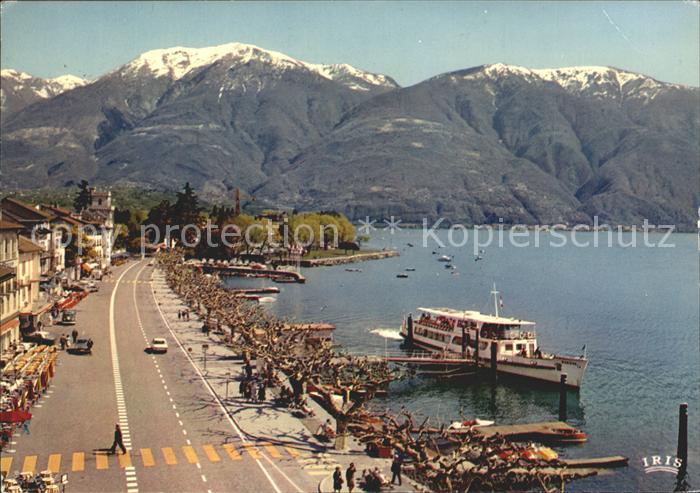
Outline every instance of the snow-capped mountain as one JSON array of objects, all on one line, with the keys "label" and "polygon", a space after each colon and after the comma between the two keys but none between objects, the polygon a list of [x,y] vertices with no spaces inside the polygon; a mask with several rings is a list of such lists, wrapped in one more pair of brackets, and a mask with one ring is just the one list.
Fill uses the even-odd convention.
[{"label": "snow-capped mountain", "polygon": [[26,73],[11,69],[3,69],[0,73],[0,110],[3,114],[3,119],[7,118],[28,105],[40,100],[51,98],[62,93],[87,84],[88,81],[70,74],[48,79],[39,78]]},{"label": "snow-capped mountain", "polygon": [[[239,187],[271,206],[341,210],[354,217],[398,215],[407,220],[442,217],[473,224],[498,221],[530,223],[588,222],[595,216],[612,223],[638,224],[644,217],[657,224],[696,224],[692,212],[699,206],[697,152],[700,119],[697,88],[665,83],[644,75],[610,67],[587,66],[537,70],[506,64],[485,65],[444,74],[402,89],[388,76],[366,72],[345,64],[314,64],[250,45],[233,43],[209,48],[171,48],[146,52],[93,82],[50,98],[46,84],[31,90],[35,103],[3,119],[1,155],[3,187],[70,185],[87,178],[90,182],[156,186],[172,190],[188,181],[210,198]],[[3,87],[32,88],[29,76],[3,72]]]},{"label": "snow-capped mountain", "polygon": [[253,45],[240,43],[231,43],[217,46],[202,48],[175,47],[148,51],[116,70],[125,75],[142,75],[147,72],[156,77],[167,77],[177,80],[197,69],[221,62],[230,63],[232,68],[250,63],[254,61],[264,64],[281,72],[289,70],[302,70],[341,83],[354,90],[368,90],[372,87],[399,87],[394,81],[385,75],[366,72],[346,64],[336,64],[332,65],[314,64],[298,60],[279,52],[263,49]]},{"label": "snow-capped mountain", "polygon": [[557,84],[568,92],[574,94],[601,98],[626,99],[631,98],[652,99],[658,95],[660,91],[683,88],[682,85],[662,82],[645,75],[613,67],[601,66],[578,66],[548,69],[531,69],[519,66],[500,63],[481,66],[479,70],[468,73],[465,78],[486,78],[496,82],[511,76],[515,76],[522,80],[526,80],[530,82],[547,81]]}]

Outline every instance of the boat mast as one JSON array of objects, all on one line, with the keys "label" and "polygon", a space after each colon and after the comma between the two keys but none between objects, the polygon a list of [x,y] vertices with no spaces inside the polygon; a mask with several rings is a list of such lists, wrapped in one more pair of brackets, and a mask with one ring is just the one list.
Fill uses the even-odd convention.
[{"label": "boat mast", "polygon": [[495,314],[497,318],[499,316],[498,303],[498,297],[499,291],[496,290],[496,285],[494,281],[493,287],[493,291],[492,289],[491,294],[493,294],[494,298],[494,302]]}]

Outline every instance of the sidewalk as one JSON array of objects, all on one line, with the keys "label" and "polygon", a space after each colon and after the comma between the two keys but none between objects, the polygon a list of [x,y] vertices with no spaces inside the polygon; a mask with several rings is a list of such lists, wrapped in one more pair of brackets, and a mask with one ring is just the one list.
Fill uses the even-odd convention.
[{"label": "sidewalk", "polygon": [[[234,355],[233,351],[219,342],[216,335],[207,335],[200,330],[204,322],[166,285],[163,274],[157,269],[152,274],[152,288],[165,318],[182,345],[189,350],[190,354],[229,413],[244,434],[249,438],[313,454],[315,463],[310,461],[303,468],[314,468],[321,473],[318,492],[332,492],[332,473],[336,466],[340,466],[344,476],[346,467],[353,461],[357,469],[356,482],[358,484],[362,470],[377,467],[390,479],[390,459],[371,458],[365,453],[364,446],[353,437],[347,439],[348,449],[337,452],[331,445],[319,442],[313,435],[319,424],[329,418],[333,424],[333,418],[313,400],[309,398],[309,404],[317,415],[313,418],[301,419],[294,417],[288,408],[274,406],[269,392],[268,402],[256,404],[246,401],[239,393],[240,378],[243,373],[243,362]],[[404,486],[390,491],[416,491],[408,477],[403,479]],[[178,320],[178,310],[190,309],[190,321]],[[205,361],[202,344],[208,344]],[[342,491],[348,491],[345,484]],[[361,491],[358,485],[355,491]]]}]

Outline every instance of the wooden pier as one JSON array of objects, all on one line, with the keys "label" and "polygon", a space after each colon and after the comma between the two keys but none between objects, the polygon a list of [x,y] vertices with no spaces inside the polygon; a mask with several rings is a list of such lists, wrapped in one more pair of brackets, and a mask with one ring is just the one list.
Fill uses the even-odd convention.
[{"label": "wooden pier", "polygon": [[596,469],[601,468],[606,468],[623,467],[628,465],[628,458],[621,456],[612,456],[608,457],[592,458],[570,459],[559,459],[563,462],[570,468],[592,468]]},{"label": "wooden pier", "polygon": [[581,432],[575,428],[564,422],[558,421],[551,422],[529,423],[523,424],[503,425],[479,427],[475,428],[478,433],[486,437],[490,437],[498,434],[512,441],[533,441],[555,443],[580,443],[588,440],[585,436],[578,438]]},{"label": "wooden pier", "polygon": [[269,294],[273,294],[280,293],[280,288],[274,287],[251,288],[243,289],[233,289],[229,290],[238,295],[254,295]]},{"label": "wooden pier", "polygon": [[245,277],[257,277],[275,279],[282,279],[298,283],[306,283],[305,277],[299,273],[294,271],[280,270],[261,268],[257,268],[245,266],[236,266],[221,264],[198,264],[203,272],[209,273],[216,272],[221,275]]}]

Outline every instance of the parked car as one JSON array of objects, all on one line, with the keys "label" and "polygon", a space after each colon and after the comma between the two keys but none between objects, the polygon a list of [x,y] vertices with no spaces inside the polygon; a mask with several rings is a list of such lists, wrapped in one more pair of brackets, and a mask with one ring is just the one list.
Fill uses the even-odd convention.
[{"label": "parked car", "polygon": [[36,331],[29,334],[24,335],[22,338],[24,342],[31,342],[43,345],[55,345],[56,337],[45,331]]},{"label": "parked car", "polygon": [[64,310],[62,313],[61,320],[61,324],[66,325],[75,325],[76,323],[76,311],[74,310]]},{"label": "parked car", "polygon": [[92,342],[88,339],[81,338],[76,340],[76,342],[71,345],[67,350],[70,354],[91,354]]},{"label": "parked car", "polygon": [[168,345],[166,339],[162,338],[153,338],[151,344],[148,349],[150,353],[158,353],[160,354],[167,353],[168,349]]},{"label": "parked car", "polygon": [[88,283],[87,287],[88,291],[93,293],[99,291],[99,289],[96,283],[94,281],[89,283]]}]

